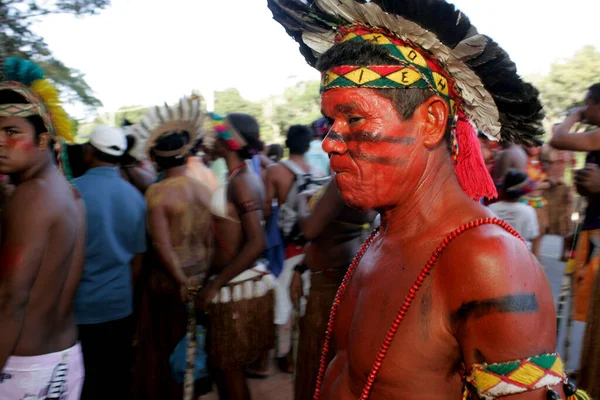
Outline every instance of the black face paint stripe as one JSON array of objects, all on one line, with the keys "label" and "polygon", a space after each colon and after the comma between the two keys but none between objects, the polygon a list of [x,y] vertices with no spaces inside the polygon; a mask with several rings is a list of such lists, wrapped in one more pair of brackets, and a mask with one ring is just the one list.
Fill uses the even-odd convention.
[{"label": "black face paint stripe", "polygon": [[362,152],[356,151],[348,150],[348,152],[353,159],[367,161],[376,164],[389,165],[400,166],[404,166],[408,165],[408,160],[402,158],[396,157],[381,157]]},{"label": "black face paint stripe", "polygon": [[470,318],[480,318],[493,313],[537,313],[539,309],[537,298],[535,294],[516,294],[498,298],[489,299],[478,301],[473,301],[463,304],[459,310],[452,314],[451,318],[452,324],[460,324],[464,323]]},{"label": "black face paint stripe", "polygon": [[412,137],[391,137],[366,131],[359,131],[344,135],[331,131],[327,136],[330,140],[338,142],[349,142],[353,141],[365,143],[386,143],[410,145],[415,143],[415,139]]}]

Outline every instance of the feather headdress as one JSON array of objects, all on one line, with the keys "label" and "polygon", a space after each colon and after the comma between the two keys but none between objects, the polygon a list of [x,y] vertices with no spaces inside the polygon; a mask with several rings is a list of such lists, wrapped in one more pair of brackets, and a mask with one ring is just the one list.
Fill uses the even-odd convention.
[{"label": "feather headdress", "polygon": [[383,28],[399,38],[413,43],[428,52],[442,64],[456,81],[464,101],[464,111],[468,119],[479,129],[492,138],[529,145],[539,144],[539,136],[543,134],[541,123],[543,116],[541,103],[538,97],[538,91],[531,85],[522,81],[517,72],[516,67],[504,50],[490,38],[479,33],[466,16],[452,5],[443,0],[374,0],[367,2],[352,0],[268,0],[268,4],[275,18],[300,45],[300,50],[310,65],[315,66],[317,58],[336,43],[336,32],[341,27],[359,23],[376,28]]},{"label": "feather headdress", "polygon": [[[466,16],[452,5],[443,0],[267,0],[274,17],[300,45],[300,51],[310,65],[315,66],[319,57],[337,43],[354,38],[357,25],[364,40],[371,40],[364,31],[383,32],[392,57],[401,59],[405,46],[416,49],[423,62],[420,66],[405,59],[401,64],[417,72],[426,67],[428,75],[416,76],[408,83],[417,82],[421,86],[436,88],[428,78],[440,72],[451,81],[457,103],[454,147],[456,151],[455,170],[463,189],[473,198],[496,197],[495,188],[484,166],[473,125],[493,139],[529,145],[538,145],[543,132],[541,124],[543,113],[538,91],[531,85],[522,81],[507,53],[490,38],[479,33]],[[349,73],[340,79],[337,73],[324,72],[323,87],[342,87],[332,85],[332,78],[350,85],[353,71],[344,66]],[[377,78],[377,82],[393,82],[381,73],[385,66],[374,66],[369,69],[360,68],[360,78],[366,72]],[[437,93],[448,92],[437,87]]]},{"label": "feather headdress", "polygon": [[59,137],[70,143],[73,139],[73,128],[72,123],[62,106],[59,96],[59,91],[50,81],[44,78],[44,71],[37,65],[31,61],[18,58],[8,58],[3,64],[3,68],[0,72],[0,90],[10,90],[19,94],[29,103],[25,104],[0,104],[0,116],[9,116],[26,117],[36,115],[41,117],[48,132],[53,137]]},{"label": "feather headdress", "polygon": [[201,96],[194,95],[194,96],[181,98],[178,103],[172,106],[167,105],[154,107],[145,115],[139,123],[134,125],[131,129],[131,133],[136,139],[134,147],[131,151],[132,156],[140,160],[148,158],[151,149],[160,137],[175,131],[184,131],[189,134],[190,140],[187,145],[176,151],[176,156],[187,154],[196,143],[204,135],[203,123],[206,113],[203,109],[202,100]]}]

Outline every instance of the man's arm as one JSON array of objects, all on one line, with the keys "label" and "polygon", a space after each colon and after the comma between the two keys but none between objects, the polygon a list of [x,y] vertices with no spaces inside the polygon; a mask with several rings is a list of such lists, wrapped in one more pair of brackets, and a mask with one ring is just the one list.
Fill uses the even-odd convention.
[{"label": "man's arm", "polygon": [[321,234],[327,225],[331,222],[340,214],[344,207],[344,203],[339,192],[336,182],[332,179],[327,185],[321,198],[317,200],[312,212],[308,211],[307,206],[307,197],[300,195],[298,204],[299,208],[298,222],[304,238],[308,240],[313,240]]},{"label": "man's arm", "polygon": [[561,150],[580,151],[584,152],[591,151],[600,150],[600,129],[582,133],[569,133],[575,124],[581,122],[582,116],[582,109],[578,109],[566,118],[564,122],[556,128],[549,145],[555,148]]},{"label": "man's arm", "polygon": [[2,218],[3,233],[2,244],[0,248],[0,370],[2,370],[18,341],[24,320],[31,290],[36,278],[46,250],[47,236],[52,226],[53,222],[47,206],[40,195],[40,189],[38,185],[32,182],[23,184],[8,201]]},{"label": "man's arm", "polygon": [[[487,226],[465,233],[448,247],[447,253],[442,256],[437,277],[436,285],[442,293],[447,307],[447,319],[448,329],[457,340],[468,373],[475,364],[505,363],[554,352],[556,347],[556,318],[552,294],[546,277],[542,269],[523,243],[506,233],[498,231],[499,227]],[[508,397],[512,399],[546,399],[546,388]],[[562,384],[554,389],[562,394]]]},{"label": "man's arm", "polygon": [[244,271],[252,267],[254,263],[260,256],[264,252],[266,244],[262,210],[264,206],[262,202],[261,189],[254,187],[256,184],[260,185],[259,181],[253,176],[242,175],[235,178],[231,181],[233,194],[232,199],[238,211],[244,236],[244,243],[238,254],[220,274],[210,284],[206,286],[198,296],[199,307],[204,308],[218,293],[221,287],[225,285],[232,279]]}]

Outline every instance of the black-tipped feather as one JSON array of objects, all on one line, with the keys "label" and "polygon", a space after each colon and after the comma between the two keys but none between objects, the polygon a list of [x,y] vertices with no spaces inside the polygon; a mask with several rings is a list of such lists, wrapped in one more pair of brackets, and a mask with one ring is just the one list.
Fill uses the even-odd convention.
[{"label": "black-tipped feather", "polygon": [[[528,145],[538,145],[543,131],[541,124],[543,117],[542,106],[537,89],[530,84],[522,81],[517,72],[516,66],[505,51],[493,40],[487,37],[487,42],[484,51],[480,54],[464,60],[465,64],[477,74],[492,97],[498,109],[502,126],[501,136],[502,140]],[[387,13],[397,15],[416,23],[426,30],[433,32],[444,45],[453,49],[462,41],[477,34],[477,29],[470,23],[469,18],[444,0],[370,0]],[[315,54],[303,41],[302,32],[309,31],[325,31],[342,22],[319,9],[314,0],[268,0],[268,4],[273,13],[275,19],[283,25],[288,33],[299,43],[301,52],[311,66],[315,66],[317,60]],[[360,3],[366,3],[362,0],[354,0]]]},{"label": "black-tipped feather", "polygon": [[399,15],[409,20],[417,23],[422,27],[436,34],[440,41],[449,47],[454,48],[458,43],[466,38],[470,28],[471,24],[467,16],[456,9],[454,5],[442,0],[373,0],[371,2],[379,5],[386,13]]}]

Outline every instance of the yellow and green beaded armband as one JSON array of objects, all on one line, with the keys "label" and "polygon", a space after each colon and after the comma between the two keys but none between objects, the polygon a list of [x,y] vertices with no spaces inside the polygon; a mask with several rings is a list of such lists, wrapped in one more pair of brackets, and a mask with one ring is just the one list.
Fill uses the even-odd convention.
[{"label": "yellow and green beaded armband", "polygon": [[551,388],[562,383],[569,399],[590,399],[585,393],[577,390],[575,386],[567,381],[565,377],[563,362],[557,353],[551,353],[537,356],[522,360],[510,362],[493,364],[478,364],[473,366],[470,373],[466,378],[467,383],[477,394],[481,399],[492,400],[501,397],[513,395],[544,388],[548,388],[548,399],[560,399],[559,395]]}]

